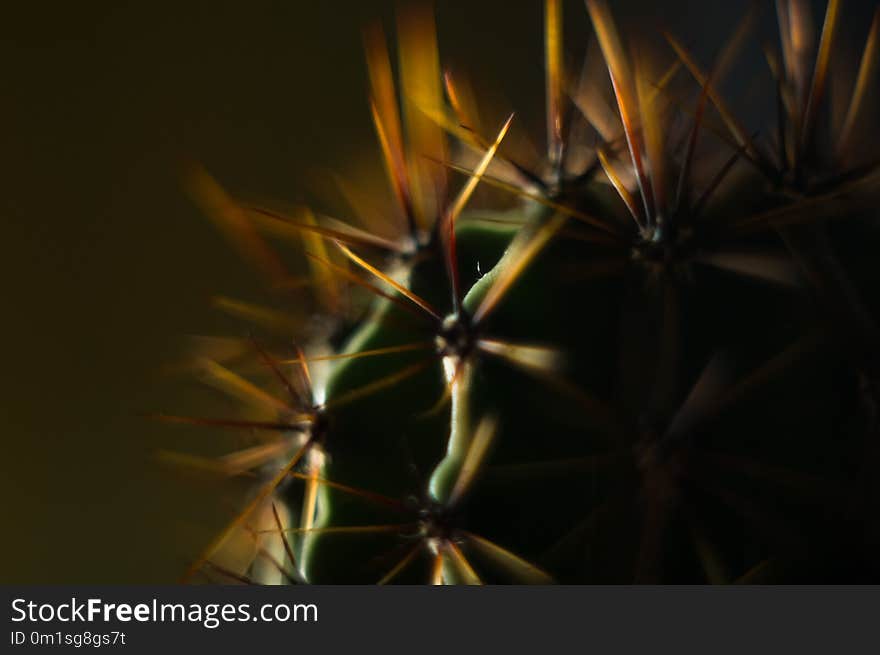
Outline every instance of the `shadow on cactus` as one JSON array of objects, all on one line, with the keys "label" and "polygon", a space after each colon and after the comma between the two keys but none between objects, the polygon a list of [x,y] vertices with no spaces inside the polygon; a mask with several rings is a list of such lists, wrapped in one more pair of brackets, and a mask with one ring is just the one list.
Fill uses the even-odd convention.
[{"label": "shadow on cactus", "polygon": [[[877,275],[873,257],[880,170],[863,156],[880,21],[876,13],[849,89],[827,83],[844,59],[834,57],[841,3],[830,1],[816,40],[807,1],[778,2],[775,17],[749,11],[706,69],[677,37],[626,40],[604,0],[585,2],[595,34],[578,80],[564,71],[561,0],[545,1],[546,154],[530,161],[506,137],[519,128],[514,114],[485,130],[471,85],[441,68],[431,7],[409,6],[398,14],[397,76],[381,27],[365,30],[372,116],[386,167],[392,208],[377,211],[374,196],[341,179],[339,190],[355,213],[347,222],[300,207],[283,211],[231,198],[204,170],[194,167],[187,178],[194,196],[246,259],[254,263],[284,305],[300,308],[296,315],[226,299],[219,306],[280,337],[202,340],[195,362],[206,381],[243,403],[222,419],[161,415],[166,420],[251,432],[257,443],[218,461],[168,454],[176,462],[254,482],[249,500],[190,567],[186,580],[234,580],[247,583],[593,583],[864,582],[878,579],[878,400]],[[763,45],[779,107],[767,133],[745,127],[722,96],[724,78],[763,20],[778,23],[779,45]],[[265,237],[293,245],[293,256],[281,256]]]}]

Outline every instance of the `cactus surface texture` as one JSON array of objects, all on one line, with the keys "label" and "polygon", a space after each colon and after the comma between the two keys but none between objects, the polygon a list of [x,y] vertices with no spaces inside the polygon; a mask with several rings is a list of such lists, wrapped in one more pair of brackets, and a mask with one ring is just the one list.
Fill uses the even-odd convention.
[{"label": "cactus surface texture", "polygon": [[[188,190],[241,254],[263,273],[280,303],[272,308],[223,299],[220,308],[251,322],[248,339],[204,339],[194,360],[202,376],[236,401],[214,418],[162,415],[162,419],[241,431],[251,442],[218,461],[173,454],[175,461],[247,480],[252,489],[241,510],[192,563],[186,580],[261,583],[607,583],[876,582],[880,576],[880,431],[880,271],[876,256],[880,183],[873,102],[880,13],[857,44],[840,47],[846,4],[834,0],[813,20],[806,0],[777,1],[775,10],[747,12],[705,67],[675,34],[641,39],[618,28],[609,2],[585,0],[593,34],[566,35],[588,44],[585,66],[575,74],[564,65],[562,1],[545,0],[546,132],[534,137],[543,154],[527,151],[527,131],[510,108],[497,114],[462,74],[442,67],[431,6],[407,5],[398,11],[394,49],[379,24],[365,28],[370,109],[388,177],[385,189],[340,179],[337,193],[351,211],[343,219],[301,206],[281,210],[233,198],[199,166],[188,171]],[[763,44],[776,107],[758,131],[745,127],[723,91],[725,78],[745,50],[759,46],[753,30],[768,21],[778,26],[775,41]]]}]

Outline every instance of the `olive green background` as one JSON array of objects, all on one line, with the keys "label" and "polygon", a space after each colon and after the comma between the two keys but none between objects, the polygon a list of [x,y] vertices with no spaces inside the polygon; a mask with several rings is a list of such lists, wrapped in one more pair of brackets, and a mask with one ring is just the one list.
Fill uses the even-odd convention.
[{"label": "olive green background", "polygon": [[[310,198],[304,176],[313,169],[371,156],[378,166],[368,114],[360,29],[369,18],[379,17],[391,26],[393,3],[356,1],[116,2],[14,3],[5,5],[0,21],[0,258],[2,352],[0,384],[0,582],[162,582],[175,580],[244,490],[191,479],[155,464],[156,448],[220,447],[211,433],[153,423],[139,414],[154,411],[193,413],[218,405],[194,384],[162,371],[179,354],[185,334],[223,334],[234,328],[209,305],[214,293],[257,298],[261,284],[182,193],[178,172],[181,160],[198,159],[232,189],[284,202]],[[476,79],[491,77],[519,115],[516,128],[539,134],[543,116],[541,1],[440,1],[438,11],[443,58],[471,71]],[[635,17],[650,27],[662,17],[669,29],[685,35],[705,62],[746,3],[717,3],[717,8],[680,0],[666,3],[612,2],[619,17]],[[566,37],[577,55],[590,29],[582,2],[566,2]],[[743,66],[757,62],[752,52]]]}]

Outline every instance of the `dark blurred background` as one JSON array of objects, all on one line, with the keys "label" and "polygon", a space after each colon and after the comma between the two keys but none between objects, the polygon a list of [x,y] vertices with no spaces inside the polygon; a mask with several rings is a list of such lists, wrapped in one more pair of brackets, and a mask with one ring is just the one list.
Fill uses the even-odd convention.
[{"label": "dark blurred background", "polygon": [[[3,372],[0,384],[0,493],[3,499],[0,582],[162,582],[175,580],[220,522],[231,490],[185,480],[155,463],[154,452],[194,437],[139,416],[148,411],[195,413],[209,402],[197,387],[162,371],[180,352],[184,334],[224,334],[229,325],[209,304],[217,292],[248,299],[260,283],[182,192],[178,171],[182,159],[198,159],[232,190],[286,202],[310,199],[306,176],[317,167],[337,167],[365,157],[379,165],[368,115],[360,30],[367,20],[378,17],[393,26],[393,2],[265,0],[160,3],[115,1],[109,2],[7,3],[0,19],[0,196]],[[542,7],[540,0],[438,1],[441,56],[502,91],[524,129],[539,130],[543,116]],[[747,2],[647,1],[611,2],[619,20],[667,28],[684,37],[705,64],[745,10]],[[591,31],[582,1],[566,1],[566,42],[575,61]],[[843,19],[859,45],[865,37],[872,2],[844,2]],[[765,71],[754,39],[734,73],[743,84]],[[745,109],[772,105],[772,97],[752,96]],[[768,1],[763,22],[773,28],[772,5]]]}]

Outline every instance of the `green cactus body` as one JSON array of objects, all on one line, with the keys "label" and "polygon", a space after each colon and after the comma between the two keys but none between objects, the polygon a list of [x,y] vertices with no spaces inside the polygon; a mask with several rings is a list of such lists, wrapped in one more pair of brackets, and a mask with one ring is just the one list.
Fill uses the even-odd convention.
[{"label": "green cactus body", "polygon": [[[592,163],[570,171],[559,129],[558,42],[559,2],[548,0],[548,132],[548,159],[532,174],[507,160],[509,182],[487,174],[511,120],[493,142],[475,135],[447,77],[448,104],[424,111],[480,156],[458,198],[446,201],[433,225],[419,225],[417,166],[407,158],[393,100],[382,95],[392,77],[381,65],[384,45],[371,53],[375,119],[409,229],[378,264],[375,239],[328,223],[316,234],[341,249],[378,288],[363,312],[339,320],[335,353],[305,409],[310,431],[288,482],[270,490],[291,515],[285,522],[298,572],[311,583],[709,582],[844,579],[865,562],[877,531],[864,471],[876,463],[878,343],[874,323],[879,310],[877,267],[862,245],[876,238],[877,169],[839,169],[839,156],[819,158],[806,130],[810,122],[794,111],[779,133],[805,145],[773,156],[739,126],[684,47],[669,38],[678,59],[698,82],[695,116],[685,131],[675,129],[662,84],[644,76],[645,61],[633,73],[605,2],[586,1],[614,89],[613,132],[590,105],[584,119],[599,136]],[[703,114],[712,105],[720,115],[731,150],[718,170],[704,169],[696,155]],[[477,182],[514,190],[520,205],[500,212],[464,208]],[[780,95],[805,84],[779,76]],[[422,126],[407,137],[432,144]],[[316,239],[313,225],[300,221],[295,227]],[[742,164],[738,177],[726,176],[733,165]],[[262,581],[279,577],[263,566]]]}]

